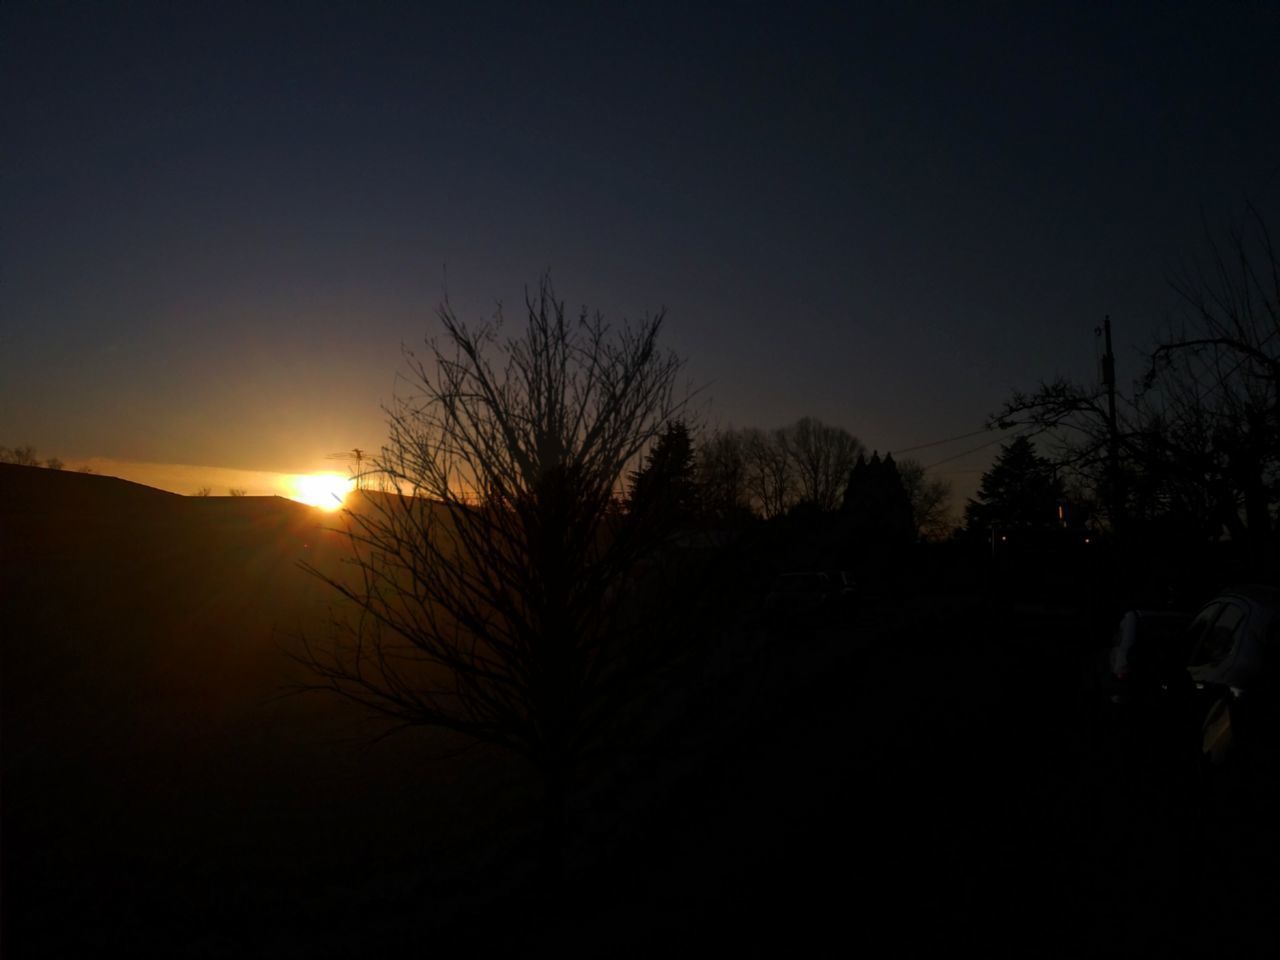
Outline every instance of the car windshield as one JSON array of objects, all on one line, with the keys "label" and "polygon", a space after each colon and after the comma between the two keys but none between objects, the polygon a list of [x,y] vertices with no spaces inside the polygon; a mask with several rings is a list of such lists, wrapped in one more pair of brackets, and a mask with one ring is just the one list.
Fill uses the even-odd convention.
[{"label": "car windshield", "polygon": [[[1223,660],[1231,650],[1237,632],[1245,618],[1245,610],[1243,606],[1233,603],[1226,603],[1218,608],[1217,615],[1207,627],[1201,629],[1194,638],[1193,652],[1190,661],[1192,667],[1215,664]],[[1197,617],[1197,625],[1201,618]]]},{"label": "car windshield", "polygon": [[1187,652],[1198,652],[1200,645],[1200,640],[1203,635],[1216,619],[1222,608],[1222,603],[1212,603],[1201,610],[1187,627],[1184,642]]}]

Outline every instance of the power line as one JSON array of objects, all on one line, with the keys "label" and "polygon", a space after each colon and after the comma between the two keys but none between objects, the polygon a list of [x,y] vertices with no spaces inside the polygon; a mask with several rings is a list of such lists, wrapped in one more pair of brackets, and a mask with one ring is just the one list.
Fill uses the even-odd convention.
[{"label": "power line", "polygon": [[1007,429],[1000,427],[989,427],[983,429],[944,439],[937,440],[910,447],[892,451],[892,455],[896,456],[973,437],[999,430]]},{"label": "power line", "polygon": [[[944,458],[926,466],[922,469],[928,470],[945,463],[950,462],[980,451],[996,444],[1004,441],[1005,437],[997,437],[978,446],[954,455]],[[1014,436],[1026,436],[1044,431],[1037,431],[1027,430]]]}]

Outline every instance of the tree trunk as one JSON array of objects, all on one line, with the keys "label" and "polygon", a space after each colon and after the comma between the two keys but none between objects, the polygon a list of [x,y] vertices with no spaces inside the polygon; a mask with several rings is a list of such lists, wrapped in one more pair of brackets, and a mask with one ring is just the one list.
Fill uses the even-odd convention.
[{"label": "tree trunk", "polygon": [[565,913],[566,893],[566,869],[565,858],[568,834],[567,800],[569,780],[567,767],[559,757],[545,757],[541,768],[542,784],[540,836],[538,842],[537,880],[534,895],[539,925],[554,936],[556,931],[564,929],[569,919]]}]

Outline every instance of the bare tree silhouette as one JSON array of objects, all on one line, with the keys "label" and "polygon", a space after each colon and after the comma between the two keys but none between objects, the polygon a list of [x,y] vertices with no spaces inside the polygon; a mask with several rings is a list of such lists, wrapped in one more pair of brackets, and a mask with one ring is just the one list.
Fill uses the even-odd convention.
[{"label": "bare tree silhouette", "polygon": [[41,462],[36,455],[36,448],[29,444],[12,448],[0,446],[0,462],[28,466],[40,466]]},{"label": "bare tree silhouette", "polygon": [[1259,564],[1276,564],[1276,526],[1272,511],[1280,495],[1280,272],[1280,260],[1264,215],[1251,204],[1246,225],[1229,230],[1221,242],[1210,233],[1204,255],[1172,277],[1170,283],[1188,310],[1188,324],[1182,331],[1163,340],[1152,354],[1146,385],[1155,389],[1161,426],[1167,435],[1192,438],[1192,456],[1177,459],[1193,463],[1214,485],[1223,523]]},{"label": "bare tree silhouette", "polygon": [[[1146,372],[1131,396],[1118,391],[1118,417],[1112,430],[1104,387],[1060,379],[1043,384],[1033,393],[1015,393],[990,424],[1028,429],[1043,437],[1056,464],[1098,492],[1114,524],[1117,512],[1140,524],[1174,522],[1192,537],[1216,540],[1225,527],[1234,541],[1245,545],[1254,563],[1275,565],[1277,532],[1272,510],[1280,499],[1280,275],[1280,261],[1263,214],[1251,206],[1249,222],[1218,240],[1209,230],[1205,252],[1169,279],[1186,310],[1182,325],[1161,338],[1149,353]],[[1106,496],[1109,448],[1117,450],[1123,495]]]},{"label": "bare tree silhouette", "polygon": [[794,470],[797,480],[797,493],[800,501],[810,503],[825,511],[833,511],[840,507],[845,483],[863,446],[859,440],[843,428],[831,426],[814,417],[803,417],[784,431],[786,448],[794,464]]},{"label": "bare tree silhouette", "polygon": [[737,520],[750,514],[750,500],[747,485],[747,467],[744,434],[736,430],[715,431],[702,439],[697,451],[696,474],[705,510],[717,520]]},{"label": "bare tree silhouette", "polygon": [[612,328],[597,314],[569,316],[546,278],[526,299],[527,323],[520,336],[499,339],[500,316],[473,329],[457,317],[446,299],[438,312],[444,336],[427,340],[423,356],[407,350],[409,392],[387,408],[390,437],[369,471],[380,487],[358,493],[346,514],[351,577],[333,576],[308,568],[344,598],[350,613],[329,638],[304,638],[299,658],[315,678],[303,688],[330,691],[401,724],[439,727],[509,749],[533,762],[544,784],[548,858],[559,857],[565,791],[581,755],[629,694],[659,644],[639,631],[629,612],[630,577],[653,544],[647,530],[612,507],[630,465],[685,407],[674,391],[680,360],[658,347],[663,315]]},{"label": "bare tree silhouette", "polygon": [[746,467],[746,486],[754,506],[767,519],[782,515],[795,503],[797,481],[795,464],[790,452],[785,427],[767,431],[753,427],[744,432],[743,448]]},{"label": "bare tree silhouette", "polygon": [[918,535],[927,539],[942,539],[950,532],[949,503],[952,491],[950,482],[940,477],[929,477],[924,466],[916,460],[908,458],[897,461],[898,472],[905,490],[911,503],[913,518]]},{"label": "bare tree silhouette", "polygon": [[846,481],[858,454],[864,448],[859,440],[843,428],[830,426],[813,417],[804,417],[790,425],[770,430],[748,429],[742,432],[738,443],[743,469],[743,483],[755,509],[766,519],[782,515],[799,503],[807,503],[823,511],[839,509]]}]

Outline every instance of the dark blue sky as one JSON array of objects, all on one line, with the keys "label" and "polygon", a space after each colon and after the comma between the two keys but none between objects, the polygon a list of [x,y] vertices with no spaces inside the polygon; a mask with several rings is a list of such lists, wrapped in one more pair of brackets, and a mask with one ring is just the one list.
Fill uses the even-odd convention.
[{"label": "dark blue sky", "polygon": [[[897,449],[976,429],[1012,388],[1057,375],[1096,376],[1095,325],[1112,314],[1125,377],[1175,305],[1164,279],[1170,266],[1201,251],[1205,228],[1239,219],[1247,196],[1269,213],[1280,198],[1280,8],[1270,4],[1116,5],[923,4],[870,14],[853,5],[571,5],[7,3],[0,5],[0,223],[0,444],[33,443],[48,453],[281,470],[317,469],[327,451],[379,444],[401,344],[428,330],[445,283],[463,316],[487,316],[500,298],[516,320],[523,287],[548,268],[562,296],[617,317],[668,308],[670,344],[687,357],[690,380],[705,385],[709,423],[774,426],[808,413],[845,426],[879,449]],[[979,439],[920,452],[926,464],[983,442]],[[991,449],[941,468],[979,469]]]}]

